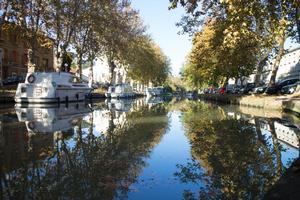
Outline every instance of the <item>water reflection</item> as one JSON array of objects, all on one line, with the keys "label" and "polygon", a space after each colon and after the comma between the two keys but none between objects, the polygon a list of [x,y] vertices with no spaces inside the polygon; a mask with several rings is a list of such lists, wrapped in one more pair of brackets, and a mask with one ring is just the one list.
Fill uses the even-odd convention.
[{"label": "water reflection", "polygon": [[[287,122],[282,120],[271,118],[261,118],[244,114],[234,110],[227,110],[217,106],[208,104],[192,102],[182,116],[182,120],[186,129],[186,134],[190,141],[191,147],[192,160],[187,161],[187,163],[182,165],[178,165],[178,171],[174,174],[184,183],[191,182],[200,184],[199,193],[195,194],[188,190],[183,195],[190,198],[217,199],[261,199],[269,188],[277,181],[291,161],[286,159],[284,164],[281,155],[288,150],[290,154],[284,157],[292,157],[296,146],[298,149],[299,141],[297,137],[299,129]],[[282,145],[283,142],[288,145]]]},{"label": "water reflection", "polygon": [[42,107],[38,106],[24,107],[19,107],[17,106],[15,111],[18,117],[19,122],[25,122],[28,133],[38,134],[39,133],[53,133],[59,131],[67,131],[71,129],[75,126],[87,115],[92,112],[91,108],[87,104],[81,103],[80,104],[76,103],[72,103],[65,106],[66,105],[59,106],[59,105],[51,107]]},{"label": "water reflection", "polygon": [[[173,199],[260,199],[277,181],[295,158],[299,156],[299,123],[295,123],[295,119],[276,113],[263,113],[259,110],[251,109],[247,110],[232,106],[222,106],[198,101],[156,98],[157,99],[113,100],[90,104],[63,104],[53,107],[17,107],[0,114],[0,152],[1,160],[0,177],[0,199],[125,199],[129,198],[150,199],[155,196]],[[176,192],[166,190],[168,186]],[[163,178],[164,185],[159,185]]]},{"label": "water reflection", "polygon": [[[91,105],[79,104],[72,104],[51,108],[16,108],[16,113],[6,113],[1,116],[1,156],[5,164],[1,166],[1,197],[5,199],[102,199],[126,198],[129,188],[146,164],[145,160],[149,155],[152,149],[160,140],[168,125],[167,109],[159,106],[150,109],[145,105],[143,99],[132,102],[110,102]],[[96,110],[92,112],[91,108]]]}]

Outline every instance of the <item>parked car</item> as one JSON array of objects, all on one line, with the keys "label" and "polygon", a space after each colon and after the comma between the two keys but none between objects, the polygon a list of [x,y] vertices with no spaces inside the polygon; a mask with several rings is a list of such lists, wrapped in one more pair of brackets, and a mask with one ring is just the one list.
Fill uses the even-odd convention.
[{"label": "parked car", "polygon": [[292,78],[294,79],[289,79],[283,80],[274,85],[275,86],[267,87],[267,88],[265,92],[268,94],[275,94],[280,92],[283,87],[288,85],[295,84],[298,80],[299,82],[299,78]]},{"label": "parked car", "polygon": [[263,86],[256,87],[253,89],[253,93],[256,94],[260,94],[264,93],[266,89],[268,86],[266,85],[261,85]]},{"label": "parked car", "polygon": [[240,89],[240,93],[243,94],[248,94],[249,92],[253,92],[254,88],[255,88],[255,84],[253,83],[247,83],[245,86]]},{"label": "parked car", "polygon": [[216,89],[214,87],[210,87],[210,88],[205,89],[205,93],[208,94],[212,94],[216,93]]},{"label": "parked car", "polygon": [[233,84],[228,84],[226,87],[226,93],[232,94],[235,87],[235,85]]},{"label": "parked car", "polygon": [[297,81],[297,82],[293,84],[287,85],[283,87],[282,88],[280,92],[282,94],[290,94],[294,93],[299,83],[299,81]]},{"label": "parked car", "polygon": [[242,87],[238,85],[234,87],[236,88],[233,89],[233,94],[240,94],[241,92]]},{"label": "parked car", "polygon": [[22,82],[26,81],[25,80],[25,76],[13,75],[14,76],[10,76],[3,80],[3,85],[9,85],[16,84]]},{"label": "parked car", "polygon": [[217,93],[220,94],[225,94],[226,92],[226,88],[227,87],[223,86],[219,88]]}]

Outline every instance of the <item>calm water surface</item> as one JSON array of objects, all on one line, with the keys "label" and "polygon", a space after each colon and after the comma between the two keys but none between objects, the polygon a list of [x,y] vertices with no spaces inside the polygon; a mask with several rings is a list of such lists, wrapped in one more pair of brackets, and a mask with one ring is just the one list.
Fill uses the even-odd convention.
[{"label": "calm water surface", "polygon": [[298,119],[291,116],[254,109],[215,105],[199,101],[179,100],[174,99],[167,102],[160,99],[138,99],[125,101],[115,100],[91,104],[73,104],[43,107],[34,106],[9,108],[0,110],[0,136],[1,176],[0,193],[1,199],[261,199],[264,195],[276,182],[290,165],[293,160],[299,157]]}]

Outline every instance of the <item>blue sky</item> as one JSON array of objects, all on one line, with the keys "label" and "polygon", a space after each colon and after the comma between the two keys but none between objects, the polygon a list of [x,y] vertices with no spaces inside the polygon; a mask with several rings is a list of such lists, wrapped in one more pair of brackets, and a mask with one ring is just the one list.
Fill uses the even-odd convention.
[{"label": "blue sky", "polygon": [[191,48],[191,43],[190,38],[186,35],[180,35],[176,34],[180,31],[180,27],[176,27],[175,23],[180,21],[181,17],[184,13],[184,11],[181,7],[174,10],[168,10],[169,0],[132,0],[132,6],[136,9],[140,11],[140,15],[148,27],[148,31],[151,35],[154,40],[162,49],[171,61],[172,75],[178,75],[179,71],[185,61],[185,58]]}]

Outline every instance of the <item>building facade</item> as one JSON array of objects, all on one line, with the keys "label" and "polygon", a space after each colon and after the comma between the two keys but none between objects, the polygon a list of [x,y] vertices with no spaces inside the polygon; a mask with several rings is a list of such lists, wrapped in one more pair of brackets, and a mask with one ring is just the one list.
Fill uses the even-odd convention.
[{"label": "building facade", "polygon": [[[276,77],[276,82],[279,82],[286,79],[299,78],[300,74],[300,47],[298,48],[288,50],[281,60],[279,66]],[[274,59],[270,61],[267,61],[265,65],[259,78],[261,84],[266,83],[268,83],[270,79],[272,71],[272,67],[275,61],[275,59]],[[243,80],[243,86],[247,83],[254,83],[255,79],[256,75],[257,77],[256,70],[255,73],[251,75],[248,77],[244,77]],[[235,84],[235,80],[230,78],[229,83],[230,84]],[[236,84],[241,85],[242,84],[240,80],[238,80]]]},{"label": "building facade", "polygon": [[[93,80],[94,82],[105,83],[109,83],[110,81],[110,72],[108,63],[106,59],[98,59],[94,62],[93,69]],[[129,83],[129,81],[127,78],[127,73],[124,67],[116,67],[113,74],[113,79],[112,83],[115,84],[125,83]],[[82,70],[82,74],[87,77],[88,77],[90,72],[89,69],[90,68],[86,68]]]},{"label": "building facade", "polygon": [[[28,40],[20,37],[18,31],[12,31],[14,25],[7,25],[7,27],[0,32],[0,48],[2,52],[2,70],[0,74],[2,74],[2,78],[3,80],[11,76],[20,75],[18,76],[23,76],[27,73],[28,65],[28,53],[29,51]],[[47,45],[47,47],[44,47],[38,43],[34,58],[33,58],[35,65],[35,71],[39,71],[44,72],[54,71],[53,63],[54,59],[53,49],[53,45]],[[54,44],[48,39],[47,39],[50,44]]]},{"label": "building facade", "polygon": [[[117,66],[114,70],[112,80],[112,84],[120,84],[124,83],[129,84],[135,92],[142,93],[146,93],[147,86],[151,87],[153,86],[151,82],[147,84],[146,85],[135,81],[131,79],[128,75],[125,67],[123,66],[117,65]],[[110,83],[110,71],[107,59],[103,58],[99,59],[99,58],[94,62],[93,69],[93,79],[94,83],[98,82],[99,83]],[[89,77],[90,72],[90,68],[86,68],[82,70],[82,72],[83,76],[88,77]]]}]

